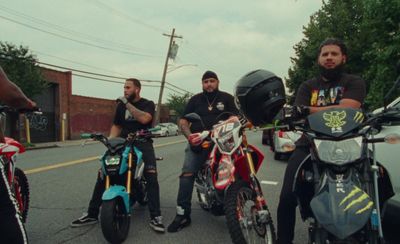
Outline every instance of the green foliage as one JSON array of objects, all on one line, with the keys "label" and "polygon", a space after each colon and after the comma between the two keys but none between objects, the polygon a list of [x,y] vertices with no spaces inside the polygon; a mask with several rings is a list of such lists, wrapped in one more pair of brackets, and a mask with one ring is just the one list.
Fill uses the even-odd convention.
[{"label": "green foliage", "polygon": [[189,93],[187,93],[185,94],[180,96],[175,94],[170,95],[167,100],[167,104],[166,104],[170,110],[175,110],[177,114],[178,118],[179,117],[183,116],[183,113],[188,101],[191,96]]},{"label": "green foliage", "polygon": [[[300,84],[318,74],[317,59],[319,44],[325,39],[329,37],[335,37],[344,40],[348,48],[348,61],[346,65],[347,72],[359,75],[365,79],[367,83],[368,95],[366,101],[366,106],[372,108],[382,106],[382,98],[390,88],[396,78],[395,65],[400,58],[400,11],[400,0],[330,0],[323,2],[322,8],[310,17],[310,21],[303,31],[305,37],[298,43],[294,47],[296,57],[292,58],[292,66],[288,72],[288,78],[286,78],[286,84],[291,92],[296,91]],[[398,90],[394,97],[400,94]]]},{"label": "green foliage", "polygon": [[0,64],[3,69],[7,75],[9,79],[19,86],[26,95],[31,98],[36,95],[41,93],[47,86],[47,82],[43,78],[40,67],[35,64],[36,59],[29,51],[27,47],[20,46],[18,47],[12,44],[0,42]]}]

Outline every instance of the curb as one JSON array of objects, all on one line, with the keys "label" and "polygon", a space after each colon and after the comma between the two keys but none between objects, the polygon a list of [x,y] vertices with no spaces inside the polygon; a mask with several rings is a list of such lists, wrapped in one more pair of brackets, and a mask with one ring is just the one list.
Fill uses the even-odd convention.
[{"label": "curb", "polygon": [[45,149],[59,147],[59,145],[55,144],[51,145],[42,146],[26,147],[25,149],[26,151],[33,150]]},{"label": "curb", "polygon": [[[82,145],[82,141],[78,141],[74,142],[54,142],[54,144],[40,145],[40,142],[39,144],[32,147],[26,147],[25,150],[34,150],[45,149],[61,147],[65,147],[78,146]],[[89,145],[94,144],[99,142],[95,141],[92,141],[90,142],[86,142],[85,145]]]}]

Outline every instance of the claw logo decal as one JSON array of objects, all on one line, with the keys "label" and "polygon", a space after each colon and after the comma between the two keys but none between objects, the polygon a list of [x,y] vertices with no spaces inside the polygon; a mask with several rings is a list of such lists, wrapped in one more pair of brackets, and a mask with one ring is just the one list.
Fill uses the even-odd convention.
[{"label": "claw logo decal", "polygon": [[363,122],[364,118],[364,117],[363,113],[359,112],[356,112],[356,113],[353,119],[355,122],[359,123]]},{"label": "claw logo decal", "polygon": [[331,128],[333,134],[334,133],[343,133],[342,126],[346,124],[346,121],[343,120],[346,118],[346,112],[344,111],[333,111],[329,113],[327,112],[323,114],[323,117],[326,122],[325,124],[326,126]]},{"label": "claw logo decal", "polygon": [[[370,199],[369,195],[354,185],[354,189],[340,202],[339,206],[345,206],[343,210],[343,211],[347,211],[351,208],[354,207],[359,206],[362,208],[358,209],[355,213],[360,214],[366,211],[371,208],[372,208],[373,204],[373,203]],[[345,205],[343,204],[348,203]]]}]

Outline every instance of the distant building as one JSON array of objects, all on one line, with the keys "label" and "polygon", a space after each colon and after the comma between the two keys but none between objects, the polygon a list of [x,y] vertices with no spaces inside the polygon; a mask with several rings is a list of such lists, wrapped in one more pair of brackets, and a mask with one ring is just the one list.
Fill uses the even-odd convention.
[{"label": "distant building", "polygon": [[[43,75],[49,83],[47,90],[33,99],[43,111],[42,115],[28,115],[30,126],[31,143],[58,141],[62,140],[63,136],[62,130],[64,127],[64,139],[68,140],[75,139],[79,139],[81,133],[89,133],[98,132],[108,135],[115,112],[116,104],[115,100],[113,100],[75,95],[72,94],[72,75],[71,71],[63,72],[46,68],[42,68]],[[164,104],[161,108],[160,122],[169,122],[169,109]],[[21,141],[26,141],[26,133],[24,127],[24,120],[22,118],[19,125],[20,131],[19,136]],[[123,86],[121,84],[121,91]]]}]

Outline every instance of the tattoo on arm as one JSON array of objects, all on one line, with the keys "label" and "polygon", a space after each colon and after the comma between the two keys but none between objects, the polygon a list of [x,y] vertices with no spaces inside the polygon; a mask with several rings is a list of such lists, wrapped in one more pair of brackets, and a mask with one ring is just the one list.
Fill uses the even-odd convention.
[{"label": "tattoo on arm", "polygon": [[128,103],[126,106],[126,107],[128,110],[136,120],[143,124],[147,124],[150,120],[151,122],[152,116],[148,113],[138,109],[134,106],[132,104]]},{"label": "tattoo on arm", "polygon": [[180,120],[180,128],[183,134],[187,139],[191,133],[190,129],[189,124],[186,120]]}]

